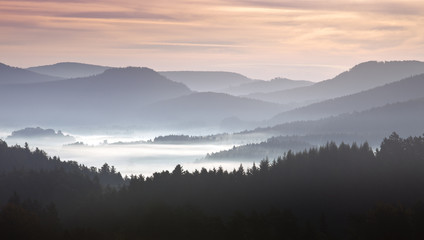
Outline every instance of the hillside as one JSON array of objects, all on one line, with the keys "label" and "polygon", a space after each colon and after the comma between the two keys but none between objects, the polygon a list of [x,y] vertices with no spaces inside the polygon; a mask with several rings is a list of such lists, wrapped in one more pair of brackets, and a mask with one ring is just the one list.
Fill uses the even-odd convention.
[{"label": "hillside", "polygon": [[0,85],[7,84],[20,84],[35,83],[42,82],[53,81],[61,79],[60,77],[55,77],[42,74],[36,73],[23,69],[15,67],[13,67],[0,63]]},{"label": "hillside", "polygon": [[32,84],[24,87],[20,85],[11,85],[0,89],[0,105],[4,113],[0,117],[1,123],[12,124],[39,125],[54,124],[49,126],[65,125],[92,124],[101,125],[107,123],[126,123],[130,124],[140,121],[133,116],[141,107],[157,101],[173,98],[191,93],[189,89],[182,84],[171,81],[148,68],[130,68],[110,69],[101,74],[89,77],[44,83]]},{"label": "hillside", "polygon": [[[423,239],[424,200],[424,136],[403,138],[394,133],[382,141],[377,152],[367,144],[337,144],[330,142],[322,146],[297,153],[290,152],[272,161],[264,160],[250,167],[241,165],[236,169],[228,171],[220,167],[211,169],[204,168],[190,172],[177,164],[173,170],[165,170],[146,177],[141,175],[123,179],[117,171],[106,164],[100,169],[84,167],[74,162],[63,162],[55,157],[49,159],[42,150],[31,151],[17,146],[10,147],[0,139],[0,232],[9,239],[104,239],[108,240],[125,239],[245,239],[249,235],[253,239],[403,239],[407,235],[414,239]],[[118,183],[114,187],[108,183]]]},{"label": "hillside", "polygon": [[297,134],[295,135],[317,134],[354,134],[366,136],[371,140],[390,134],[390,132],[396,131],[401,135],[405,136],[415,132],[424,132],[424,124],[422,120],[424,117],[424,98],[420,98],[404,102],[390,104],[383,106],[356,113],[348,114],[343,114],[335,117],[331,117],[319,120],[311,121],[301,121],[282,124],[267,128],[259,128],[249,132],[243,133],[246,134],[288,135]]},{"label": "hillside", "polygon": [[332,79],[316,83],[310,86],[287,90],[268,93],[251,94],[246,97],[279,103],[302,103],[305,105],[313,102],[317,102],[333,98],[344,96],[366,90],[389,83],[400,80],[404,78],[424,73],[424,62],[414,61],[402,61],[380,62],[371,61],[359,64],[348,71],[342,73]]},{"label": "hillside", "polygon": [[254,143],[237,146],[230,149],[212,153],[208,153],[204,159],[204,161],[239,161],[243,162],[250,161],[258,161],[265,158],[273,159],[277,159],[279,156],[283,156],[285,152],[291,151],[296,152],[302,151],[314,147],[310,143],[300,140],[294,137],[284,137],[280,136],[270,138],[265,141],[258,143]]},{"label": "hillside", "polygon": [[157,124],[168,123],[177,125],[182,124],[186,126],[207,126],[211,124],[217,126],[224,120],[235,120],[252,121],[263,120],[281,110],[285,107],[280,105],[246,98],[237,97],[222,93],[202,92],[179,97],[159,102],[148,106],[143,110],[142,115],[145,119],[149,119]]},{"label": "hillside", "polygon": [[275,78],[269,81],[256,80],[246,83],[241,84],[237,86],[232,87],[217,91],[220,92],[227,93],[233,95],[245,95],[255,93],[265,93],[290,89],[300,87],[308,86],[313,84],[313,82],[301,80],[292,80],[285,78]]},{"label": "hillside", "polygon": [[105,70],[110,69],[110,67],[87,64],[72,62],[63,62],[55,64],[39,66],[27,68],[29,70],[36,73],[49,75],[58,77],[63,78],[77,78],[86,77],[103,73]]},{"label": "hillside", "polygon": [[191,90],[196,91],[202,92],[215,91],[238,85],[252,81],[252,80],[238,73],[226,72],[199,71],[198,71],[167,71],[163,72],[160,72],[160,74],[174,81],[182,83],[189,87]]},{"label": "hillside", "polygon": [[376,107],[382,106],[387,104],[406,101],[422,97],[424,97],[424,74],[423,74],[408,78],[358,93],[316,103],[278,114],[269,121],[269,124],[275,124],[293,121],[308,120],[315,120],[326,117],[340,115],[338,114],[357,112]]}]

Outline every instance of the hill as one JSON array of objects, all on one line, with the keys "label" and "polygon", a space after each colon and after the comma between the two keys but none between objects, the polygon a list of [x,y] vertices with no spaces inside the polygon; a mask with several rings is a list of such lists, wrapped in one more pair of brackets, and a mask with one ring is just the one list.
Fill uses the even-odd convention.
[{"label": "hill", "polygon": [[43,129],[39,127],[34,128],[27,128],[11,132],[13,133],[5,139],[10,143],[13,142],[28,142],[32,143],[37,142],[45,142],[51,144],[61,144],[74,142],[77,140],[72,136],[68,135],[64,135],[60,130],[56,132],[55,130],[51,129]]},{"label": "hill", "polygon": [[365,111],[349,114],[343,114],[335,117],[331,117],[313,121],[301,121],[282,124],[267,128],[259,128],[252,131],[243,133],[244,134],[253,134],[282,135],[290,135],[294,134],[298,135],[315,134],[354,134],[366,136],[371,141],[389,134],[393,131],[397,132],[401,135],[410,135],[411,133],[424,130],[424,124],[422,120],[424,116],[424,98],[420,98],[408,101],[390,104],[380,107],[373,108]]},{"label": "hill", "polygon": [[285,78],[275,78],[269,81],[257,80],[241,84],[237,86],[232,87],[217,91],[220,92],[227,93],[233,95],[245,95],[255,93],[265,93],[290,89],[300,87],[308,86],[313,84],[313,82],[301,80],[292,80]]},{"label": "hill", "polygon": [[160,74],[174,81],[182,83],[189,87],[191,90],[196,91],[204,92],[211,91],[215,91],[238,85],[252,81],[252,80],[238,73],[226,72],[199,71],[166,71],[164,72],[160,72]]},{"label": "hill", "polygon": [[401,61],[381,62],[371,61],[359,64],[348,71],[342,73],[332,79],[316,83],[310,86],[269,93],[263,93],[251,94],[246,97],[248,97],[265,101],[280,103],[303,103],[304,105],[329,99],[343,96],[355,93],[369,89],[416,75],[424,73],[424,62],[414,61]]},{"label": "hill", "polygon": [[344,113],[351,113],[357,111],[361,111],[372,108],[382,106],[387,104],[406,101],[422,97],[424,97],[424,74],[423,74],[408,78],[358,93],[312,104],[299,108],[278,114],[270,120],[270,124],[275,124],[293,121],[308,120],[315,120],[326,117],[335,116]]},{"label": "hill", "polygon": [[212,153],[208,153],[204,159],[204,161],[239,161],[243,162],[250,161],[257,161],[264,158],[275,159],[282,155],[290,150],[294,152],[302,151],[314,147],[310,143],[294,138],[280,136],[278,137],[272,137],[263,142],[257,143],[253,143],[237,146],[230,149]]},{"label": "hill", "polygon": [[141,113],[144,119],[148,119],[157,124],[173,125],[183,127],[204,126],[219,126],[224,120],[245,121],[256,121],[266,119],[285,107],[277,104],[233,96],[221,93],[206,92],[202,92],[183,96],[155,103],[146,107]]},{"label": "hill", "polygon": [[168,99],[192,93],[185,85],[169,80],[149,68],[124,68],[108,69],[104,73],[89,77],[44,83],[33,84],[24,86],[20,85],[10,85],[0,89],[0,103],[3,113],[0,117],[1,123],[33,125],[47,125],[53,127],[57,127],[82,124],[91,124],[100,125],[105,124],[124,123],[133,124],[141,119],[134,119],[134,114],[144,106],[157,101]]},{"label": "hill", "polygon": [[39,66],[27,68],[29,70],[36,73],[49,75],[67,79],[68,78],[77,78],[86,77],[103,73],[106,70],[111,68],[109,67],[96,65],[79,63],[73,62],[62,62],[57,64]]},{"label": "hill", "polygon": [[61,79],[60,77],[55,77],[42,74],[36,73],[23,69],[15,67],[13,67],[0,63],[0,85],[7,84],[20,84],[35,83],[42,82],[53,81]]}]

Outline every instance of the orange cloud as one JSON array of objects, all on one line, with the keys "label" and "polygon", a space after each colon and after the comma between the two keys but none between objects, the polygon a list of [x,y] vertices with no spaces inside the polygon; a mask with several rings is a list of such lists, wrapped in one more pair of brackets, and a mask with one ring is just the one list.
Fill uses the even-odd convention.
[{"label": "orange cloud", "polygon": [[[395,1],[371,0],[289,1],[283,0],[251,1],[231,0],[203,1],[181,0],[172,2],[161,0],[147,2],[135,0],[123,1],[99,0],[94,1],[48,0],[42,1],[0,1],[0,43],[1,61],[11,65],[28,66],[64,61],[81,61],[116,66],[129,65],[146,66],[161,70],[194,69],[237,71],[256,78],[271,78],[277,76],[323,80],[359,62],[369,60],[412,59],[424,60],[424,2],[415,0]],[[308,73],[303,75],[300,66],[304,66]]]}]

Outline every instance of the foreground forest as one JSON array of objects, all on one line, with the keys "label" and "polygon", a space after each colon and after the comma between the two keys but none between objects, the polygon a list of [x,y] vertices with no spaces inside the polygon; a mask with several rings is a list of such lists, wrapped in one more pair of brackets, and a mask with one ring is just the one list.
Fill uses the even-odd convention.
[{"label": "foreground forest", "polygon": [[271,161],[264,159],[258,164],[246,169],[242,166],[229,172],[221,168],[188,172],[178,164],[173,171],[158,172],[149,177],[133,176],[124,179],[114,168],[105,164],[101,169],[89,168],[73,162],[64,162],[56,157],[50,158],[41,150],[30,151],[29,147],[9,146],[0,140],[0,234],[3,239],[424,239],[424,136],[403,138],[394,133],[382,141],[380,148],[374,151],[366,144],[341,144],[329,143],[320,147],[297,153],[289,151],[283,156]]}]

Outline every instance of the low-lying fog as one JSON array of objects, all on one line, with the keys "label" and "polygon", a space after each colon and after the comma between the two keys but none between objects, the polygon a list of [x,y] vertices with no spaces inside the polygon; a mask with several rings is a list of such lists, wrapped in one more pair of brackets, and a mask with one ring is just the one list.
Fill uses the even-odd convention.
[{"label": "low-lying fog", "polygon": [[[108,143],[125,142],[131,142],[149,139],[141,139],[134,136],[123,137],[121,136],[75,136],[78,141],[86,145],[79,145],[65,146],[48,142],[43,142],[27,139],[28,140],[10,141],[5,138],[11,133],[4,132],[0,132],[0,138],[5,139],[9,146],[17,144],[23,146],[25,142],[28,142],[30,149],[33,150],[37,147],[43,150],[50,156],[58,156],[63,161],[67,161],[72,160],[90,167],[93,166],[99,168],[105,163],[115,167],[122,175],[140,175],[149,176],[156,172],[166,170],[172,171],[177,164],[181,164],[185,170],[192,171],[204,167],[208,169],[223,167],[224,169],[231,170],[238,168],[241,162],[208,162],[200,160],[208,153],[215,152],[231,148],[234,145],[224,144],[189,144],[185,145],[179,144],[155,144],[151,143],[133,144],[105,144],[105,139]],[[243,167],[250,167],[253,162],[243,162]]]}]

